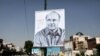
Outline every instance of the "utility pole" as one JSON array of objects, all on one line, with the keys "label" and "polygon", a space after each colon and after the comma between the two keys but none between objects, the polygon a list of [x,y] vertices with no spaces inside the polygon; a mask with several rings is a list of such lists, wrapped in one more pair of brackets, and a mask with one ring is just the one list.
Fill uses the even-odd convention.
[{"label": "utility pole", "polygon": [[44,10],[47,10],[47,0],[44,0]]},{"label": "utility pole", "polygon": [[[44,10],[47,10],[47,0],[44,0]],[[47,53],[47,49],[47,48],[44,50],[46,53],[44,53],[44,56],[48,56],[46,54]]]}]

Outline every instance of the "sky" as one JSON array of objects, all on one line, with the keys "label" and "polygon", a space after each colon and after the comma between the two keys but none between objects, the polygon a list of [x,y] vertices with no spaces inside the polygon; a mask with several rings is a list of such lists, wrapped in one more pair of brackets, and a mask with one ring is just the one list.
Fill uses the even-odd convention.
[{"label": "sky", "polygon": [[[44,0],[0,0],[0,39],[1,37],[4,41],[4,43],[12,43],[16,45],[16,46],[20,46],[23,47],[25,42],[25,41],[30,40],[34,41],[33,40],[34,35],[35,21],[35,11],[45,10],[44,9]],[[47,0],[47,10],[54,9],[63,9],[64,7],[65,11],[65,25],[66,33],[66,37],[68,40],[70,36],[76,34],[77,32],[81,32],[86,35],[88,35],[94,37],[94,36],[96,37],[100,37],[100,0]]]}]

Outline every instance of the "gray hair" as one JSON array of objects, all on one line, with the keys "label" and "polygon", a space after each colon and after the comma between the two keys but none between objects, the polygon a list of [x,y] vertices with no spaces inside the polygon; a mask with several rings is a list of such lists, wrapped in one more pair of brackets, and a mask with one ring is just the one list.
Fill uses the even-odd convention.
[{"label": "gray hair", "polygon": [[60,16],[61,18],[60,14],[55,11],[53,11],[51,12],[46,15],[46,20],[47,18],[47,17],[53,13],[57,14],[60,21]]}]

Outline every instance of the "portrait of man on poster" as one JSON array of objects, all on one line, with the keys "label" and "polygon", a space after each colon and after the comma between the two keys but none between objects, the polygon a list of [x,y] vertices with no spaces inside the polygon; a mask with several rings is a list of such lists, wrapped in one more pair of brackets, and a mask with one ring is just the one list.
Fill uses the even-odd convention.
[{"label": "portrait of man on poster", "polygon": [[63,45],[65,37],[65,30],[59,27],[59,23],[61,19],[61,15],[55,11],[51,11],[50,13],[46,14],[45,19],[46,23],[46,27],[35,34],[34,39],[34,46],[41,46],[39,47],[43,46],[41,47],[46,46],[52,46]]}]

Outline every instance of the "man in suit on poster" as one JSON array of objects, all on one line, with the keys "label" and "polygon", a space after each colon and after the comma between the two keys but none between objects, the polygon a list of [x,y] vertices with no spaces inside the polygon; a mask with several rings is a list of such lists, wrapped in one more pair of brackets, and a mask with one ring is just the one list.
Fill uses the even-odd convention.
[{"label": "man in suit on poster", "polygon": [[47,14],[45,18],[46,22],[46,28],[42,29],[41,31],[37,32],[34,38],[34,46],[41,46],[39,47],[44,46],[52,46],[63,45],[65,37],[65,30],[64,30],[59,27],[58,27],[60,20],[61,17],[60,14],[55,11],[50,12],[49,14]]}]

